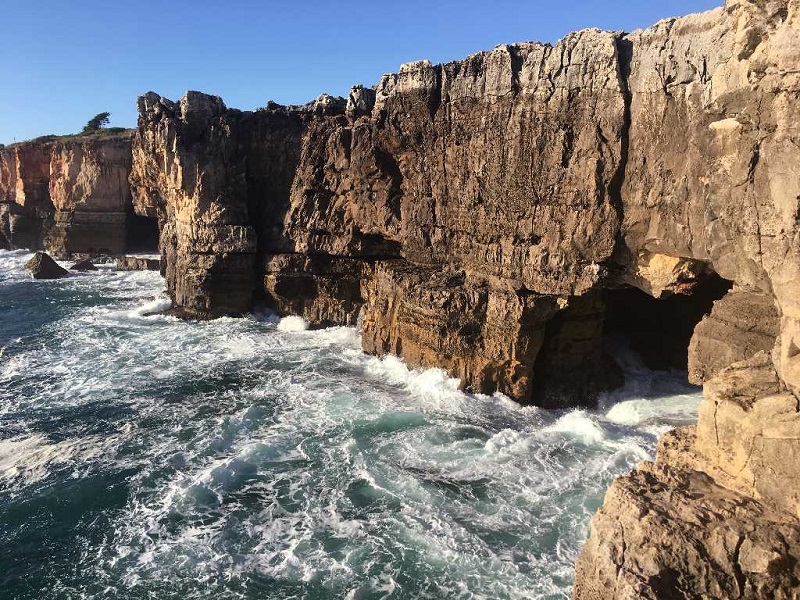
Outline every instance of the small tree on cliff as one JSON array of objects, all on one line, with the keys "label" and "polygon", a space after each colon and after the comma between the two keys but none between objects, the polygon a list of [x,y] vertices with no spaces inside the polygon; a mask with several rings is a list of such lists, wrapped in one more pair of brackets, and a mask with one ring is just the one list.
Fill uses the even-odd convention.
[{"label": "small tree on cliff", "polygon": [[87,123],[83,128],[82,133],[89,133],[100,130],[101,128],[109,123],[109,119],[111,115],[109,112],[101,112],[96,115],[91,119]]}]

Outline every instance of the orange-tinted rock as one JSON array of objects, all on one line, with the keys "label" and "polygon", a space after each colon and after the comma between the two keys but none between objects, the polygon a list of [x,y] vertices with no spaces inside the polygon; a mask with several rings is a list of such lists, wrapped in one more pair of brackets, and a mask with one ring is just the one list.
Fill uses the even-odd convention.
[{"label": "orange-tinted rock", "polygon": [[0,149],[0,212],[5,213],[0,219],[0,231],[10,247],[43,248],[57,256],[65,257],[74,254],[119,254],[125,250],[127,215],[132,211],[131,194],[128,179],[131,163],[131,133],[100,133],[92,135],[68,137],[27,142]]}]

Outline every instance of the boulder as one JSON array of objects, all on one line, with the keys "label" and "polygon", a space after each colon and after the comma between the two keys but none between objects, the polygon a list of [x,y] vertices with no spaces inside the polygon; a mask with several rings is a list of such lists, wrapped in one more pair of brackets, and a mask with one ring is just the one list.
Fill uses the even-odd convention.
[{"label": "boulder", "polygon": [[68,271],[62,267],[46,253],[39,251],[25,265],[26,269],[31,272],[34,279],[56,279],[64,277],[68,275]]},{"label": "boulder", "polygon": [[80,271],[94,271],[98,270],[97,268],[91,260],[87,258],[79,261],[72,266],[69,270]]}]

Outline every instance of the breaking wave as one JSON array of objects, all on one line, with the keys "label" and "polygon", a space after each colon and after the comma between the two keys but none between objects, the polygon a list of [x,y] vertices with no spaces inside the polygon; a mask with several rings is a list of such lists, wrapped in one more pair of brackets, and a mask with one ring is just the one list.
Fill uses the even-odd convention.
[{"label": "breaking wave", "polygon": [[163,314],[169,305],[156,272],[119,273],[109,268],[52,282],[32,281],[21,268],[30,253],[0,251],[0,485],[0,588],[15,598],[568,598],[577,554],[610,481],[651,456],[660,431],[694,421],[699,393],[673,374],[655,374],[635,365],[626,388],[605,398],[597,411],[549,411],[518,405],[502,395],[467,395],[444,371],[409,369],[400,359],[364,356],[353,327],[310,331],[303,319],[259,317],[188,323]]}]

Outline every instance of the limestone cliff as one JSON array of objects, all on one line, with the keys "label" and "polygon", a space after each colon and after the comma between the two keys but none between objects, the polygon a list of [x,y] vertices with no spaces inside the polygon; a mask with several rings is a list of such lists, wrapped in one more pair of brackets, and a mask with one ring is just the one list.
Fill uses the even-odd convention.
[{"label": "limestone cliff", "polygon": [[285,211],[306,125],[313,113],[313,107],[290,109],[275,107],[250,114],[228,109],[220,98],[189,91],[177,104],[151,93],[139,98],[140,126],[134,142],[131,181],[137,213],[158,217],[161,224],[161,251],[165,260],[167,285],[179,310],[187,316],[211,317],[248,312],[252,308],[258,250],[272,249],[280,235],[280,215]]},{"label": "limestone cliff", "polygon": [[800,248],[800,150],[797,117],[800,112],[800,1],[749,2],[742,0],[705,14],[665,21],[628,37],[631,57],[628,77],[630,96],[629,158],[622,187],[624,256],[629,262],[627,279],[643,275],[654,256],[666,255],[704,261],[737,285],[694,330],[689,360],[691,378],[705,385],[698,426],[663,437],[655,464],[644,463],[637,472],[614,483],[600,512],[593,519],[591,536],[578,561],[574,598],[797,598],[800,594],[798,547],[800,504],[800,441],[798,327]]},{"label": "limestone cliff", "polygon": [[75,254],[119,254],[125,251],[128,232],[126,225],[134,216],[129,181],[131,162],[131,133],[109,134],[105,132],[86,136],[55,138],[17,144],[0,150],[0,238],[5,246],[44,249],[58,256],[66,257]]},{"label": "limestone cliff", "polygon": [[[151,93],[141,99],[132,178],[137,205],[161,205],[162,237],[169,286],[182,310],[190,315],[211,316],[247,311],[256,293],[283,312],[298,312],[316,324],[353,323],[363,310],[364,349],[380,354],[393,351],[415,364],[447,367],[467,388],[485,392],[501,391],[530,402],[535,389],[552,389],[539,402],[552,405],[590,402],[608,378],[602,347],[602,298],[582,299],[605,277],[620,225],[620,186],[626,123],[626,108],[617,34],[591,30],[569,36],[554,46],[530,43],[503,47],[439,67],[423,62],[404,65],[399,74],[384,77],[373,93],[355,87],[347,103],[324,97],[309,106],[244,113],[227,109],[221,100],[191,92],[176,104]],[[569,386],[554,366],[582,363],[588,366],[571,374]],[[547,326],[560,311],[575,311],[569,326]],[[426,276],[434,271],[446,273],[439,281]]]},{"label": "limestone cliff", "polygon": [[[299,314],[317,326],[360,323],[366,352],[401,354],[410,364],[444,367],[472,391],[505,393],[520,401],[556,407],[591,403],[599,390],[616,385],[620,376],[604,352],[603,335],[614,326],[629,331],[655,365],[688,367],[692,380],[706,385],[698,426],[664,437],[657,460],[613,485],[578,564],[575,598],[701,597],[722,598],[796,597],[799,583],[797,548],[800,496],[798,395],[800,391],[800,131],[800,0],[729,0],[724,7],[629,34],[589,30],[570,35],[554,45],[527,43],[504,46],[448,64],[409,63],[371,88],[355,87],[347,100],[325,96],[301,108],[271,105],[252,114],[229,109],[219,98],[191,92],[175,103],[150,92],[141,98],[131,177],[135,212],[159,219],[168,287],[181,313],[202,318],[244,313],[261,301],[286,314]],[[0,167],[0,181],[13,179]]]}]

